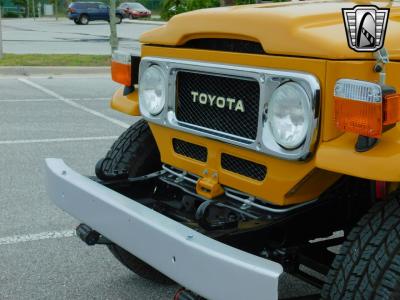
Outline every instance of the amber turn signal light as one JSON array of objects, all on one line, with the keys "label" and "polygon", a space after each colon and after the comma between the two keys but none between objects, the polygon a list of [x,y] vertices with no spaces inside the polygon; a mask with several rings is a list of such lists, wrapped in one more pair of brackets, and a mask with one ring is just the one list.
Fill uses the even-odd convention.
[{"label": "amber turn signal light", "polygon": [[362,81],[346,79],[342,79],[337,82],[335,87],[334,102],[335,106],[334,115],[336,126],[343,131],[356,133],[366,137],[377,138],[381,137],[384,126],[394,124],[400,121],[400,95],[394,93],[393,89],[380,86],[379,84]]},{"label": "amber turn signal light", "polygon": [[400,121],[400,94],[389,94],[384,96],[383,105],[383,125],[390,125],[396,123]]},{"label": "amber turn signal light", "polygon": [[122,84],[126,86],[132,86],[132,77],[131,58],[130,54],[120,53],[122,52],[114,52],[112,56],[111,69],[112,80],[118,83]]},{"label": "amber turn signal light", "polygon": [[382,105],[379,103],[370,103],[346,99],[335,97],[335,118],[336,126],[343,131],[351,132],[370,137],[380,137],[382,132]]}]

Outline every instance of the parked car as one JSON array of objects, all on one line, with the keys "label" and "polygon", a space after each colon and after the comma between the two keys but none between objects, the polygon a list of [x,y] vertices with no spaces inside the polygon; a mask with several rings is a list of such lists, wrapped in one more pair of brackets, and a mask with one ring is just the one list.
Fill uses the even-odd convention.
[{"label": "parked car", "polygon": [[[102,20],[109,21],[109,7],[103,3],[99,2],[74,2],[69,5],[68,10],[68,18],[72,20],[79,25],[88,25],[89,21]],[[122,23],[123,15],[120,10],[117,9],[116,12],[117,24]]]},{"label": "parked car", "polygon": [[122,3],[118,8],[123,14],[125,18],[135,19],[139,18],[150,17],[152,12],[140,3],[134,2],[125,2],[127,3]]}]

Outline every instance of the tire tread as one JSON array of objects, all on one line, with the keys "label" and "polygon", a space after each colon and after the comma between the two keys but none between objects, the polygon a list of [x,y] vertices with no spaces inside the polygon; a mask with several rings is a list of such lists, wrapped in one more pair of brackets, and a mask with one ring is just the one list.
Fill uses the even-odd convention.
[{"label": "tire tread", "polygon": [[339,254],[335,257],[321,293],[322,299],[400,299],[400,298],[393,298],[395,294],[399,292],[400,284],[400,237],[399,233],[400,225],[400,194],[398,191],[390,195],[386,202],[378,203],[372,207],[351,231],[342,246]]},{"label": "tire tread", "polygon": [[111,148],[107,153],[103,161],[100,172],[96,171],[96,175],[101,179],[125,178],[129,176],[140,176],[155,170],[160,166],[160,155],[153,136],[146,121],[142,119],[137,122],[127,129],[114,143]]},{"label": "tire tread", "polygon": [[[107,153],[104,159],[100,161],[101,165],[98,169],[96,165],[96,175],[103,180],[110,180],[123,177],[144,175],[161,169],[160,155],[156,143],[149,127],[146,121],[142,119],[131,126],[116,140]],[[162,284],[172,284],[173,281],[137,257],[115,244],[111,244],[107,246],[116,259],[122,263],[126,267],[141,277]]]}]

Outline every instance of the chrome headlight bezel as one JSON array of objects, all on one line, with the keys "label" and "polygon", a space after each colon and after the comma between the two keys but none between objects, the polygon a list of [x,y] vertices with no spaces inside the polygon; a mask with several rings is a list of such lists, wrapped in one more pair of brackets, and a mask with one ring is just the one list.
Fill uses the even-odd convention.
[{"label": "chrome headlight bezel", "polygon": [[[198,61],[183,60],[154,57],[146,57],[141,59],[139,78],[144,71],[151,66],[156,65],[162,69],[166,77],[166,93],[167,97],[164,110],[158,116],[144,115],[145,119],[153,123],[181,131],[230,144],[272,156],[288,160],[306,160],[314,150],[314,147],[317,136],[319,119],[320,85],[318,79],[312,74],[294,71],[283,71],[272,69],[249,67],[238,65],[233,65],[210,63]],[[198,73],[254,80],[258,82],[260,87],[259,113],[257,122],[258,126],[256,139],[252,140],[192,124],[187,124],[178,120],[176,114],[176,81],[179,71]],[[307,111],[309,118],[308,130],[305,139],[297,148],[291,149],[283,147],[275,141],[270,130],[265,131],[264,125],[267,118],[267,113],[268,103],[271,98],[272,93],[280,86],[289,82],[293,82],[300,85],[308,96]],[[268,138],[263,140],[263,136],[267,136]]]},{"label": "chrome headlight bezel", "polygon": [[[144,70],[140,73],[139,88],[139,99],[142,99],[139,102],[139,106],[141,114],[146,117],[156,117],[161,114],[164,109],[165,109],[167,96],[167,78],[163,69],[163,68],[155,64],[150,66]],[[158,91],[162,94],[159,97],[159,103],[154,104],[157,105],[151,109],[150,104],[148,99],[146,99],[148,90],[146,84],[151,86],[152,84],[157,85],[151,82],[146,83],[144,81],[150,72],[152,72],[157,75],[160,82],[157,87],[154,88],[155,91],[158,87]]]},{"label": "chrome headlight bezel", "polygon": [[[305,142],[309,129],[312,125],[313,113],[310,106],[311,100],[305,89],[300,84],[293,81],[289,81],[284,83],[275,89],[267,103],[266,111],[264,119],[262,140],[265,145],[271,144],[271,136],[276,143],[284,149],[291,150],[297,149]],[[292,126],[293,125],[293,117],[302,118],[303,122],[302,127],[293,140],[283,138],[281,132],[283,125],[281,119],[281,124],[277,124],[278,119],[276,118],[277,110],[287,114],[285,116],[290,118],[286,121],[287,125]],[[299,104],[298,110],[301,110],[300,115],[294,111],[288,111],[287,105],[288,103],[284,101],[291,101],[292,106],[290,108],[294,109],[294,105]],[[281,98],[285,96],[287,98]]]}]

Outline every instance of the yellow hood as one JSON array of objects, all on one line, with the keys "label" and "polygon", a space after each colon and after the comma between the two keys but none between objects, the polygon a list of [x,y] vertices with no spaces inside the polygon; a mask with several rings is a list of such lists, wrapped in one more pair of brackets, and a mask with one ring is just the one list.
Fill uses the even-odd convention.
[{"label": "yellow hood", "polygon": [[171,46],[179,46],[192,39],[203,38],[225,38],[242,39],[260,42],[265,52],[269,54],[334,59],[373,59],[372,53],[358,53],[348,48],[341,8],[350,8],[362,4],[375,5],[381,8],[391,8],[385,42],[385,46],[392,60],[400,60],[400,2],[380,1],[373,2],[369,1],[305,1],[303,2],[294,2],[227,7],[194,11],[173,17],[167,25],[161,27],[145,33],[141,37],[141,42],[145,44],[153,44]]}]

